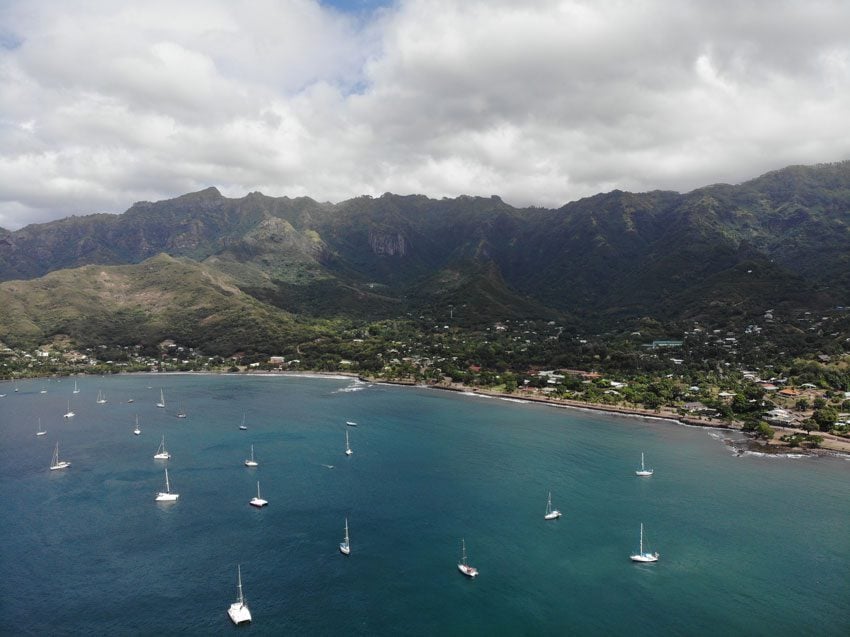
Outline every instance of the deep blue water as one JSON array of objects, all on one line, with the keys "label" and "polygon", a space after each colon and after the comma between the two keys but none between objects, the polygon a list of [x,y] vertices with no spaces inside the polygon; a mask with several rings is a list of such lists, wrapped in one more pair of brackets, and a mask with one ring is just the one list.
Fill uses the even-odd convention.
[{"label": "deep blue water", "polygon": [[[79,378],[80,393],[72,397],[73,380],[0,385],[0,503],[0,597],[3,634],[53,635],[224,634],[243,629],[253,634],[347,635],[850,635],[850,461],[834,458],[782,459],[733,454],[713,432],[671,424],[419,389],[366,385],[348,380],[278,377],[139,375]],[[255,620],[249,628],[232,628],[225,611],[235,597],[236,563],[241,563],[245,594]],[[158,505],[153,498],[163,485],[163,462],[152,459],[163,433],[173,457],[166,463],[178,503]],[[632,565],[641,521],[650,547],[662,555],[657,565]],[[462,536],[479,577],[469,581],[456,570]],[[57,439],[70,469],[54,473],[47,469]],[[657,473],[647,480],[633,476],[642,450]],[[352,555],[338,553],[346,515],[349,519]],[[259,510],[249,506],[258,479],[269,506]],[[563,518],[543,521],[548,490]],[[243,467],[253,442],[259,468]],[[160,386],[165,390],[168,409],[156,409]],[[355,454],[343,455],[346,428]],[[63,421],[69,397],[77,416]],[[95,405],[97,390],[105,391],[109,403]],[[35,437],[39,416],[49,434]],[[131,435],[138,414],[143,435]],[[238,430],[244,412],[249,430]],[[189,418],[175,418],[180,405]]]}]

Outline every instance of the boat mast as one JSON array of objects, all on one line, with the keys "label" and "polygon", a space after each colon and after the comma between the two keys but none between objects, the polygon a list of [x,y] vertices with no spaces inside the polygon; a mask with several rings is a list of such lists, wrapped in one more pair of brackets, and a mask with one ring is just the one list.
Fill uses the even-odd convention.
[{"label": "boat mast", "polygon": [[242,590],[241,575],[241,565],[238,565],[238,600],[240,604],[244,606],[244,599]]}]

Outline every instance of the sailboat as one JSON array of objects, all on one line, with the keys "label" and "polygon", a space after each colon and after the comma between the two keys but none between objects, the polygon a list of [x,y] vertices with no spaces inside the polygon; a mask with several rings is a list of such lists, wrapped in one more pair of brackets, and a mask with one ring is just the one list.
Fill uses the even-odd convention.
[{"label": "sailboat", "polygon": [[241,425],[240,423],[239,428],[241,430],[247,430],[247,427],[245,423],[245,413],[243,412]]},{"label": "sailboat", "polygon": [[170,485],[167,468],[166,466],[165,471],[165,491],[157,494],[155,501],[162,502],[175,501],[179,498],[179,494],[170,492]]},{"label": "sailboat", "polygon": [[97,404],[103,404],[107,403],[107,401],[105,395],[102,391],[99,390],[98,393],[96,401]]},{"label": "sailboat", "polygon": [[47,434],[46,430],[43,430],[42,427],[41,419],[39,417],[38,422],[38,426],[36,434],[36,436],[43,436]]},{"label": "sailboat", "polygon": [[161,408],[165,408],[166,406],[163,389],[161,387],[160,394],[160,400],[157,404],[156,402],[156,407]]},{"label": "sailboat", "polygon": [[643,525],[641,522],[640,527],[640,535],[639,552],[630,556],[630,559],[634,562],[646,563],[659,561],[659,553],[657,552],[653,553],[644,551],[643,542]]},{"label": "sailboat", "polygon": [[349,442],[349,437],[347,429],[346,431],[346,441],[345,454],[349,456],[353,454],[353,452],[350,447]]},{"label": "sailboat", "polygon": [[164,434],[162,437],[160,446],[159,446],[156,454],[154,455],[154,459],[170,459],[171,455],[166,449],[164,441]]},{"label": "sailboat", "polygon": [[[136,417],[136,423],[133,432],[136,435],[140,435],[141,431],[139,425],[138,414]],[[163,438],[163,442],[164,444],[164,440]]]},{"label": "sailboat", "polygon": [[260,491],[259,480],[257,483],[257,496],[251,499],[250,502],[251,505],[259,508],[267,505],[268,501],[261,498],[260,495]]},{"label": "sailboat", "polygon": [[81,392],[80,391],[78,388],[76,378],[73,391],[73,394],[77,394]]},{"label": "sailboat", "polygon": [[71,410],[70,405],[70,401],[68,401],[68,410],[63,416],[63,418],[71,418],[75,416],[75,413]]},{"label": "sailboat", "polygon": [[554,510],[552,507],[551,490],[548,496],[546,511],[544,518],[546,520],[550,520],[559,518],[563,514],[558,510]]},{"label": "sailboat", "polygon": [[177,418],[186,418],[187,416],[186,412],[183,410],[182,405],[178,410],[177,415],[176,413]]},{"label": "sailboat", "polygon": [[51,462],[50,471],[64,469],[72,465],[67,461],[59,461],[59,445],[58,441],[57,441]]},{"label": "sailboat", "polygon": [[42,388],[40,391],[40,394],[45,394],[47,393],[47,389],[46,388]]},{"label": "sailboat", "polygon": [[652,476],[654,471],[653,469],[646,469],[644,462],[644,454],[642,451],[641,456],[641,464],[640,469],[635,471],[635,475],[639,476],[644,477]]},{"label": "sailboat", "polygon": [[467,565],[467,557],[465,545],[465,541],[466,540],[462,539],[462,553],[461,562],[457,566],[460,572],[466,576],[472,578],[476,577],[479,574],[477,568]]},{"label": "sailboat", "polygon": [[357,427],[359,425],[354,421],[346,421],[346,425],[349,426],[353,427]]},{"label": "sailboat", "polygon": [[250,459],[246,459],[243,464],[248,467],[257,467],[258,465],[254,458],[254,448],[252,444],[251,447],[251,454]]},{"label": "sailboat", "polygon": [[345,555],[350,555],[349,531],[348,530],[347,517],[345,520],[345,533],[343,542],[339,544],[339,549],[341,553]]},{"label": "sailboat", "polygon": [[241,565],[238,565],[238,572],[237,601],[231,604],[227,612],[233,623],[237,625],[252,622],[252,617],[250,611],[244,599],[241,580]]}]

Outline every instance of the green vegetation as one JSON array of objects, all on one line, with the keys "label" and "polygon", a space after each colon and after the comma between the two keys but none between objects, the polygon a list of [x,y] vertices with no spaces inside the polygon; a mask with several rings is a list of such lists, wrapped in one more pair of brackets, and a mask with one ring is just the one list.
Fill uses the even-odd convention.
[{"label": "green vegetation", "polygon": [[[769,441],[778,426],[847,435],[850,382],[850,222],[850,161],[820,166],[786,168],[738,186],[715,185],[682,195],[670,192],[598,194],[555,210],[513,208],[494,196],[434,200],[421,196],[361,197],[332,206],[304,198],[270,198],[257,193],[229,200],[213,188],[162,202],[137,204],[124,214],[76,217],[3,234],[0,250],[0,333],[9,350],[1,351],[4,377],[87,371],[102,373],[139,369],[294,369],[350,372],[398,382],[466,386],[516,395],[652,411],[692,419],[730,422]],[[814,439],[790,437],[786,442],[813,445]]]}]

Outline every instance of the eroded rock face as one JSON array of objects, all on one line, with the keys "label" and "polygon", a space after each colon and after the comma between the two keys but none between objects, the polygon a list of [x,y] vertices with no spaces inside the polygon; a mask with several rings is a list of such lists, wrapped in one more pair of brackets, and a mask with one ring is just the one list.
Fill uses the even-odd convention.
[{"label": "eroded rock face", "polygon": [[408,244],[404,236],[400,233],[393,233],[377,232],[370,229],[368,238],[371,249],[376,255],[383,256],[405,256]]}]

